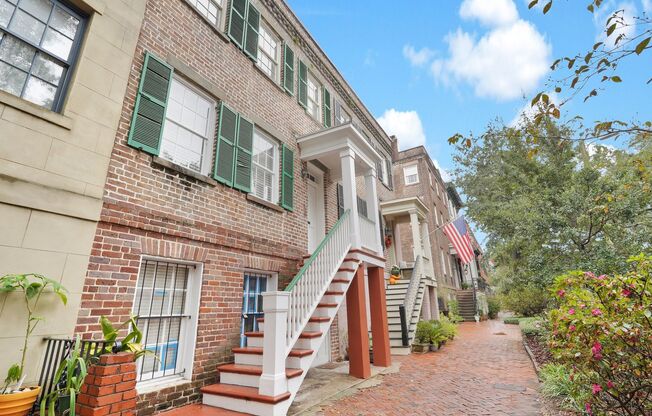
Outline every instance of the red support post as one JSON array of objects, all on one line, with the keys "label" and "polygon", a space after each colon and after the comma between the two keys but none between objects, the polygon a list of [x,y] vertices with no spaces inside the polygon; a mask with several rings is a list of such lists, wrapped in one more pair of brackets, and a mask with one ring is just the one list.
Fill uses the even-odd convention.
[{"label": "red support post", "polygon": [[371,374],[369,351],[369,345],[364,278],[364,269],[362,266],[357,269],[346,295],[347,309],[347,317],[349,341],[349,375],[363,379],[369,378]]},{"label": "red support post", "polygon": [[382,367],[389,367],[391,364],[391,356],[386,301],[384,274],[384,270],[379,267],[368,267],[369,291],[371,324],[374,365]]}]

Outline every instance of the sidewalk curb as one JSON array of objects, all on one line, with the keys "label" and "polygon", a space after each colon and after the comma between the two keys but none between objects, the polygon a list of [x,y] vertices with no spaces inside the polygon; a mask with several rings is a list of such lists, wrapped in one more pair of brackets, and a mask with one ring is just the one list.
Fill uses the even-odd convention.
[{"label": "sidewalk curb", "polygon": [[536,362],[536,360],[533,353],[526,343],[525,338],[523,338],[522,342],[525,349],[531,361],[537,375],[539,382],[541,382],[540,373],[540,368]]}]

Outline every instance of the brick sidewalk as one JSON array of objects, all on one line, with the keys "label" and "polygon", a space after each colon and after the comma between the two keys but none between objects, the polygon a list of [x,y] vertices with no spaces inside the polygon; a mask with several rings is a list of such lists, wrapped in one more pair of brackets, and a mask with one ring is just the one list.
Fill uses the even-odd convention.
[{"label": "brick sidewalk", "polygon": [[414,354],[403,358],[400,372],[384,376],[381,384],[343,399],[324,409],[322,414],[326,416],[339,415],[398,415],[403,416],[422,415],[427,416],[472,415],[512,415],[516,416],[539,415],[541,407],[537,391],[538,383],[534,369],[523,347],[518,326],[506,325],[497,321],[479,323],[462,323],[458,337],[438,352],[421,355]]}]

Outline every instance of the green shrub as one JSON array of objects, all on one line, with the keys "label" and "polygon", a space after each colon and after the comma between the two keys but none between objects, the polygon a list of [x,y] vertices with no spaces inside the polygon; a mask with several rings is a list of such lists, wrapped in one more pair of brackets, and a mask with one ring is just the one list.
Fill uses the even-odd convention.
[{"label": "green shrub", "polygon": [[587,393],[578,388],[581,383],[576,377],[571,378],[571,372],[565,365],[559,364],[545,364],[541,369],[539,375],[542,382],[541,392],[544,397],[551,398],[557,400],[563,409],[581,413],[585,411],[585,404],[590,397]]},{"label": "green shrub", "polygon": [[582,381],[578,385],[589,398],[585,403],[587,411],[597,414],[640,415],[652,415],[652,368],[650,364],[652,355],[652,257],[641,255],[628,260],[633,266],[628,273],[613,276],[597,275],[590,272],[575,271],[558,277],[552,289],[560,308],[550,311],[548,317],[552,326],[548,344],[555,359],[573,369],[572,375]]},{"label": "green shrub", "polygon": [[523,335],[526,336],[539,336],[543,335],[545,329],[544,320],[539,317],[530,317],[528,318],[521,318],[519,321],[519,326]]},{"label": "green shrub", "polygon": [[500,311],[501,309],[501,305],[499,299],[495,296],[490,296],[487,298],[488,308],[488,313],[489,319],[495,319]]},{"label": "green shrub", "polygon": [[518,325],[520,323],[520,319],[522,318],[516,317],[506,317],[503,322],[506,324]]},{"label": "green shrub", "polygon": [[456,323],[462,322],[463,320],[459,313],[459,304],[457,300],[453,299],[448,302],[448,306],[449,310],[448,317],[449,318],[451,322]]},{"label": "green shrub", "polygon": [[439,321],[442,329],[443,335],[446,339],[452,340],[457,334],[457,326],[449,317],[442,316]]},{"label": "green shrub", "polygon": [[536,286],[529,285],[514,288],[502,296],[501,302],[505,309],[514,312],[516,315],[530,317],[542,314],[547,308],[549,300],[549,295],[546,290],[543,289]]},{"label": "green shrub", "polygon": [[431,325],[430,338],[430,343],[435,345],[439,345],[443,341],[448,340],[447,335],[441,322],[434,320],[430,321]]},{"label": "green shrub", "polygon": [[417,343],[422,344],[429,344],[431,336],[432,328],[432,323],[428,321],[419,321],[416,328],[415,339]]}]

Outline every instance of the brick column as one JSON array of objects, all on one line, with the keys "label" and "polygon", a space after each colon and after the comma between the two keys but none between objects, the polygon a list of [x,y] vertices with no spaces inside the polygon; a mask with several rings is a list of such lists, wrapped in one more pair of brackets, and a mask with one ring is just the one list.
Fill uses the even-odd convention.
[{"label": "brick column", "polygon": [[369,351],[369,344],[367,320],[364,278],[364,268],[360,266],[354,276],[346,295],[347,314],[347,318],[349,341],[349,374],[357,378],[365,379],[370,377],[371,373]]},{"label": "brick column", "polygon": [[387,313],[384,274],[384,269],[379,267],[369,267],[368,272],[371,324],[373,346],[374,366],[389,367],[391,364],[391,355]]},{"label": "brick column", "polygon": [[90,365],[88,373],[77,400],[76,412],[81,416],[135,416],[136,402],[136,366],[133,353],[103,354],[98,364]]}]

